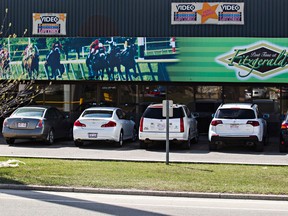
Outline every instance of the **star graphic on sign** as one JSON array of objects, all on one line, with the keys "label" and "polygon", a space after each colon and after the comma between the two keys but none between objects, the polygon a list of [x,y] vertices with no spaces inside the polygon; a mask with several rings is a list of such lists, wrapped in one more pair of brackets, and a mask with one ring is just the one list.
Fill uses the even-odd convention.
[{"label": "star graphic on sign", "polygon": [[35,13],[33,17],[35,21],[39,19],[40,21],[40,14],[39,13]]},{"label": "star graphic on sign", "polygon": [[66,15],[64,14],[60,14],[59,17],[60,20],[65,21]]},{"label": "star graphic on sign", "polygon": [[218,4],[211,6],[207,3],[203,3],[203,5],[202,9],[197,11],[201,16],[201,22],[202,24],[206,22],[209,18],[214,19],[218,19],[218,17],[215,11],[216,11],[216,10],[218,6]]}]

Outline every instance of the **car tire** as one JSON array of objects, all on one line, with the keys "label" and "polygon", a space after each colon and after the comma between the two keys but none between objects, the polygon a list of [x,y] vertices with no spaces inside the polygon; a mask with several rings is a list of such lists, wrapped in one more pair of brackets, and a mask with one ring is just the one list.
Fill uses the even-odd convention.
[{"label": "car tire", "polygon": [[217,145],[213,142],[209,142],[209,151],[213,151],[217,150]]},{"label": "car tire", "polygon": [[82,147],[83,146],[83,142],[75,140],[74,143],[75,146],[78,147]]},{"label": "car tire", "polygon": [[186,142],[185,140],[182,147],[183,147],[183,149],[189,150],[191,147],[191,141],[189,138]]},{"label": "car tire", "polygon": [[6,143],[10,145],[14,144],[15,140],[14,138],[7,138],[6,141]]},{"label": "car tire", "polygon": [[133,132],[132,139],[131,138],[132,142],[138,141],[137,140],[138,136],[137,129],[135,128],[133,128]]},{"label": "car tire", "polygon": [[67,139],[69,140],[73,140],[73,128],[70,128],[69,130]]},{"label": "car tire", "polygon": [[119,135],[119,139],[117,143],[119,147],[122,147],[124,142],[123,137],[123,132],[122,129]]},{"label": "car tire", "polygon": [[288,152],[287,148],[288,144],[288,143],[284,142],[282,145],[280,140],[279,147],[279,151],[280,153],[284,153]]},{"label": "car tire", "polygon": [[263,141],[258,141],[260,142],[256,142],[255,145],[255,151],[258,152],[263,152],[264,148],[264,144]]},{"label": "car tire", "polygon": [[188,149],[187,150],[191,148],[191,144],[192,140],[191,137],[191,133],[189,129],[189,132],[187,140],[184,140],[183,145],[182,143],[182,148],[184,149]]},{"label": "car tire", "polygon": [[195,144],[199,142],[199,133],[197,132],[195,136],[191,141],[194,145]]},{"label": "car tire", "polygon": [[139,141],[140,147],[142,149],[147,149],[148,148],[148,144],[142,140]]},{"label": "car tire", "polygon": [[54,141],[55,136],[54,138],[54,133],[53,129],[49,129],[51,130],[49,131],[45,140],[45,143],[49,145],[52,145],[53,144],[55,140]]},{"label": "car tire", "polygon": [[270,135],[267,135],[267,132],[265,136],[263,136],[263,146],[266,146],[267,145],[269,141],[268,136]]}]

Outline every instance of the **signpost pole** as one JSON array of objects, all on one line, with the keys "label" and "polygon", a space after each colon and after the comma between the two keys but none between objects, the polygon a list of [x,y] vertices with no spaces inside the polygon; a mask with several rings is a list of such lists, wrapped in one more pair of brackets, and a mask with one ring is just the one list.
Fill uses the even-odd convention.
[{"label": "signpost pole", "polygon": [[166,165],[169,165],[169,102],[170,101],[166,100]]}]

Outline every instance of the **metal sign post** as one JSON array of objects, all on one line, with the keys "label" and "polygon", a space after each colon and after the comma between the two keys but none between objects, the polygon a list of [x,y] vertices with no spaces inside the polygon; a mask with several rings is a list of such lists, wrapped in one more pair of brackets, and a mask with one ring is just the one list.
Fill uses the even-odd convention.
[{"label": "metal sign post", "polygon": [[163,117],[166,117],[166,165],[169,165],[169,117],[173,117],[173,101],[171,100],[163,100],[163,106],[162,113]]}]

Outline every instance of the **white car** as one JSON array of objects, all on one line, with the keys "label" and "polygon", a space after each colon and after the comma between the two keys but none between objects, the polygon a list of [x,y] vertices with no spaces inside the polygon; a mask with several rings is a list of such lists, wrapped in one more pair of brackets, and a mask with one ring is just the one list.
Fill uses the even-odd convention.
[{"label": "white car", "polygon": [[137,138],[137,130],[135,126],[135,122],[131,119],[128,119],[123,110],[119,108],[115,107],[90,107],[92,108],[85,109],[80,116],[74,123],[73,130],[73,137],[75,146],[79,147],[83,145],[85,141],[112,141],[117,142],[120,147],[123,145],[124,140],[129,140],[135,141]]},{"label": "white car", "polygon": [[263,151],[266,136],[267,128],[267,124],[265,119],[269,117],[267,114],[263,115],[259,113],[258,106],[257,104],[245,103],[229,103],[225,104],[221,104],[216,111],[214,117],[211,122],[209,128],[209,133],[208,137],[209,141],[209,150],[216,150],[218,146],[226,144],[241,143],[246,145],[255,147],[255,151]]},{"label": "white car", "polygon": [[[185,148],[190,148],[191,142],[198,142],[199,134],[198,136],[197,121],[195,116],[191,114],[190,110],[184,105],[177,104],[173,104],[173,117],[169,117],[169,140],[176,142],[182,143]],[[140,121],[139,132],[139,139],[141,148],[147,148],[149,142],[158,141],[166,141],[166,117],[163,117],[162,113],[163,105],[161,104],[154,104],[148,106],[142,116]]]}]

